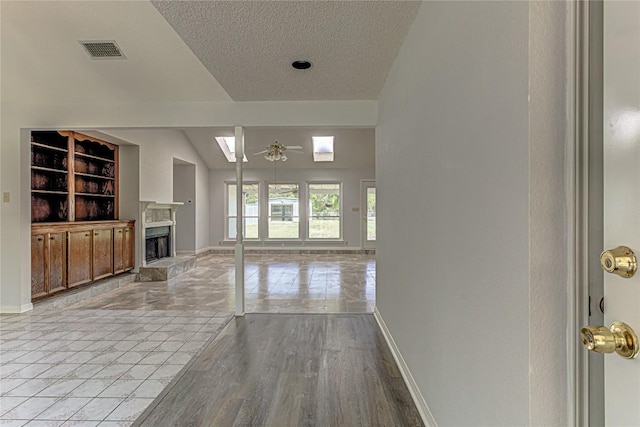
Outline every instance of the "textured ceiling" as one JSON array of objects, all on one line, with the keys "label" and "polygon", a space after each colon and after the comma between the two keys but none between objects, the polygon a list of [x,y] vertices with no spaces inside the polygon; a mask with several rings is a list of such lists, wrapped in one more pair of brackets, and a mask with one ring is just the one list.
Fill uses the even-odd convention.
[{"label": "textured ceiling", "polygon": [[[153,1],[152,3],[231,97],[237,101],[307,100],[375,100],[422,2],[406,1]],[[291,62],[300,58],[313,62],[311,70],[297,71],[290,66]]]}]

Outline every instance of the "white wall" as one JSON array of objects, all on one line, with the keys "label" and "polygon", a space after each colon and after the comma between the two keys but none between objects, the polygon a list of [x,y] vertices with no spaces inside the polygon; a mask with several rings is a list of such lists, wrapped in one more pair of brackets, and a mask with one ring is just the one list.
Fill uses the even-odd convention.
[{"label": "white wall", "polygon": [[564,191],[566,177],[564,173],[566,145],[562,143],[568,135],[566,116],[567,106],[567,45],[564,40],[567,33],[567,2],[530,2],[529,7],[529,26],[530,30],[529,59],[530,124],[529,135],[530,212],[529,249],[530,280],[529,287],[530,311],[529,339],[530,357],[530,426],[567,426],[568,413],[567,400],[567,341],[579,342],[578,331],[567,330],[567,283],[569,266],[567,243],[568,224],[566,219],[568,202],[573,197]]},{"label": "white wall", "polygon": [[[564,4],[529,5],[525,2],[424,2],[380,95],[376,148],[376,172],[378,205],[377,280],[377,308],[438,425],[566,425],[566,329],[565,209],[563,188],[564,110]],[[531,89],[531,107],[527,98]]]},{"label": "white wall", "polygon": [[[342,183],[343,237],[344,243],[310,241],[302,243],[285,242],[284,246],[301,246],[312,247],[329,246],[360,247],[360,212],[354,212],[352,208],[360,208],[360,182],[364,179],[374,179],[375,170],[371,167],[362,169],[286,169],[277,171],[277,182],[291,182],[298,183],[302,186],[301,191],[305,191],[304,186],[305,182],[322,181],[336,181]],[[229,170],[214,170],[210,172],[211,206],[211,240],[212,246],[219,246],[224,239],[225,193],[225,182],[235,181],[235,171]],[[243,171],[244,181],[261,181],[263,185],[274,182],[274,169],[248,169]],[[247,246],[252,246],[253,242],[247,241]],[[279,241],[276,245],[281,247],[283,243]],[[268,242],[259,245],[270,246]]]},{"label": "white wall", "polygon": [[[119,145],[119,196],[120,200],[119,211],[119,217],[122,219],[135,219],[135,269],[136,273],[141,263],[141,245],[140,241],[141,237],[139,213],[140,209],[140,158],[139,147],[135,145]],[[99,139],[102,135],[96,135]]]},{"label": "white wall", "polygon": [[[102,132],[139,146],[140,166],[140,200],[163,202],[172,202],[174,193],[173,166],[175,158],[195,165],[196,171],[195,199],[203,201],[204,207],[199,203],[196,207],[196,226],[200,228],[196,234],[195,249],[201,249],[209,246],[209,209],[207,204],[209,187],[206,165],[181,131],[172,129],[162,130],[107,130]],[[121,182],[121,186],[126,184]]]}]

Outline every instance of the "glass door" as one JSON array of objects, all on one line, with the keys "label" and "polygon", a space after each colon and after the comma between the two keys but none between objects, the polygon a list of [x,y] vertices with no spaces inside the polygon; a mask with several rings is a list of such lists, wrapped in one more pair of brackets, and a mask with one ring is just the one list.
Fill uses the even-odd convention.
[{"label": "glass door", "polygon": [[361,194],[362,233],[362,247],[365,249],[371,249],[375,248],[376,236],[376,190],[375,181],[362,181]]}]

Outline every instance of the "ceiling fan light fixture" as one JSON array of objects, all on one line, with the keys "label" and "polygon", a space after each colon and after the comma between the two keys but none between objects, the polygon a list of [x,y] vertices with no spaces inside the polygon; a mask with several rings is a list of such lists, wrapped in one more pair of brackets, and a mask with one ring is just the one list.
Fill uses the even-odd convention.
[{"label": "ceiling fan light fixture", "polygon": [[312,67],[312,63],[310,61],[304,60],[297,60],[292,62],[291,66],[295,69],[300,70],[306,70]]}]

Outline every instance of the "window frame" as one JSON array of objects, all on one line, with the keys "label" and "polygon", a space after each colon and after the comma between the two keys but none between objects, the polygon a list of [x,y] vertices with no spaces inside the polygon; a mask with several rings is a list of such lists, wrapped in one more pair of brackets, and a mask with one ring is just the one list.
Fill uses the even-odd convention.
[{"label": "window frame", "polygon": [[[265,193],[266,195],[264,199],[265,207],[265,211],[264,220],[266,225],[264,233],[264,241],[302,241],[302,228],[301,230],[303,214],[303,206],[301,202],[302,196],[301,191],[303,186],[299,182],[287,181],[282,182],[266,182],[265,187]],[[270,225],[272,216],[271,214],[270,191],[271,186],[275,186],[276,185],[291,185],[297,187],[298,215],[292,215],[292,222],[296,222],[297,219],[298,228],[297,237],[270,237]],[[295,207],[292,211],[295,212]]]},{"label": "window frame", "polygon": [[[254,241],[261,241],[262,225],[261,221],[262,205],[262,193],[261,189],[262,185],[260,181],[243,181],[243,188],[248,185],[258,185],[257,192],[258,199],[257,208],[258,210],[257,215],[247,216],[245,214],[246,205],[243,205],[243,211],[240,216],[242,219],[244,227],[243,230],[243,240]],[[224,241],[237,241],[236,237],[230,237],[230,219],[234,218],[238,221],[238,215],[229,215],[230,201],[229,203],[230,198],[229,187],[237,185],[236,181],[224,181],[225,194],[224,197],[225,201],[224,208]],[[257,237],[248,238],[246,235],[246,218],[255,218],[258,229]]]},{"label": "window frame", "polygon": [[[343,191],[344,185],[342,181],[307,181],[306,184],[306,240],[311,241],[343,241],[344,212],[343,205]],[[312,192],[311,187],[314,185],[339,185],[338,192],[339,208],[337,218],[339,222],[339,237],[330,237],[326,238],[320,237],[311,237],[311,222],[313,215],[311,204],[311,196]]]}]

